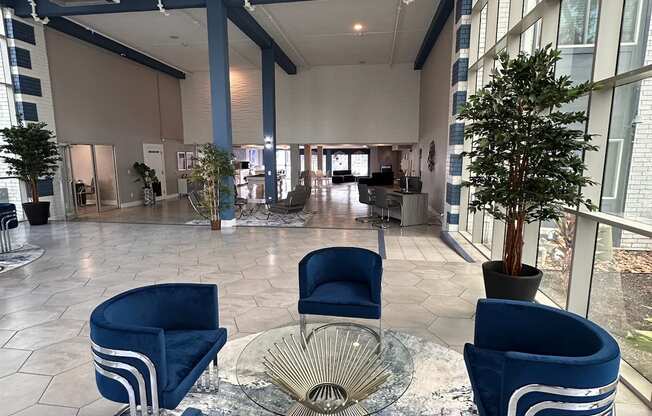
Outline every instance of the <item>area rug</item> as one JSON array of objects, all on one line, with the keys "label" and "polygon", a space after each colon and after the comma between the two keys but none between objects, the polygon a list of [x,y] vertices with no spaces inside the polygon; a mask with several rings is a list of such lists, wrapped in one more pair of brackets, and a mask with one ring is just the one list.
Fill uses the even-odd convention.
[{"label": "area rug", "polygon": [[[262,216],[258,217],[253,216],[236,219],[236,226],[245,227],[290,227],[294,228],[305,227],[311,220],[314,214],[312,213],[301,214],[301,217],[297,216],[293,216],[285,218],[285,221],[277,216],[273,216],[268,220]],[[204,226],[210,226],[210,221],[202,219],[203,220],[194,220],[186,222],[185,225]]]},{"label": "area rug", "polygon": [[0,254],[0,274],[26,265],[38,259],[44,254],[45,250],[37,246],[29,244],[25,244],[17,247],[14,250],[8,253],[4,253]]},{"label": "area rug", "polygon": [[[415,368],[413,380],[405,394],[394,404],[376,414],[382,416],[413,416],[418,415],[441,416],[468,416],[479,415],[472,401],[472,393],[462,355],[457,352],[430,341],[401,332],[389,331],[405,345],[411,353]],[[199,409],[207,416],[242,415],[253,416],[267,416],[271,414],[250,401],[237,383],[235,368],[239,354],[256,335],[252,335],[236,340],[229,341],[219,354],[219,374],[220,378],[219,391],[211,394],[193,390],[175,410],[168,413],[175,416],[179,416],[189,407]]]}]

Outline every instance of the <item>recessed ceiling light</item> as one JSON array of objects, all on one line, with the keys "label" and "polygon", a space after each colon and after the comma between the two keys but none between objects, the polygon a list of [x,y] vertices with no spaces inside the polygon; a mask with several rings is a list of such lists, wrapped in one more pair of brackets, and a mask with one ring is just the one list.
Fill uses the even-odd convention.
[{"label": "recessed ceiling light", "polygon": [[361,32],[364,28],[362,24],[360,23],[355,23],[353,27],[353,29],[357,32]]},{"label": "recessed ceiling light", "polygon": [[169,38],[171,39],[175,39],[173,40],[179,39],[179,36],[175,35],[170,35]]}]

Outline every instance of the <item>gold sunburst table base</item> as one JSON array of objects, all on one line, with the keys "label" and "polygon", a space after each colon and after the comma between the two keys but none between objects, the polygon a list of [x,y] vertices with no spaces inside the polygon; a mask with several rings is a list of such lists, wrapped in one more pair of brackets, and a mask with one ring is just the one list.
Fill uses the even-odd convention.
[{"label": "gold sunburst table base", "polygon": [[[355,404],[350,406],[335,413],[330,413],[329,416],[363,416],[368,415],[368,411],[358,404]],[[287,416],[324,416],[324,414],[313,410],[299,403],[297,403],[288,411]]]}]

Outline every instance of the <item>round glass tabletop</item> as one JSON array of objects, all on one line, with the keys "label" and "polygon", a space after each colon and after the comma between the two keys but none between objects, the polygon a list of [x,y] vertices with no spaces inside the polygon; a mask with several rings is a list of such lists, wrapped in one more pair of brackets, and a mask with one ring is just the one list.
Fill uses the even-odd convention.
[{"label": "round glass tabletop", "polygon": [[238,383],[249,399],[264,409],[276,415],[342,415],[361,416],[374,414],[393,404],[402,396],[410,385],[413,377],[414,367],[410,353],[402,342],[388,332],[383,331],[382,349],[373,330],[357,324],[339,323],[307,325],[307,336],[302,336],[298,325],[269,330],[259,335],[247,344],[237,360],[236,373]]}]

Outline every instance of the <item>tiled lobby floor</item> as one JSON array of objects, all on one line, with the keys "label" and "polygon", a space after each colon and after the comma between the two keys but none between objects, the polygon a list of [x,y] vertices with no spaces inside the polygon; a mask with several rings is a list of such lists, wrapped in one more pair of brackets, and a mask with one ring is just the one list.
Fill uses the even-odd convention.
[{"label": "tiled lobby floor", "polygon": [[[378,250],[378,232],[374,230],[239,228],[228,232],[213,232],[203,227],[141,225],[73,222],[30,228],[24,225],[15,231],[16,241],[30,241],[48,249],[42,258],[23,268],[0,275],[0,415],[37,416],[112,416],[119,406],[100,398],[95,387],[88,342],[88,317],[94,306],[111,296],[127,289],[156,282],[204,282],[217,284],[220,291],[220,319],[232,338],[295,322],[298,293],[297,261],[312,249],[334,245],[353,245]],[[465,263],[434,237],[397,237],[387,237],[388,258],[385,262],[383,319],[385,327],[402,329],[458,350],[472,337],[474,304],[484,293],[478,264]],[[621,413],[634,416],[652,414],[623,389],[620,400]]]}]

